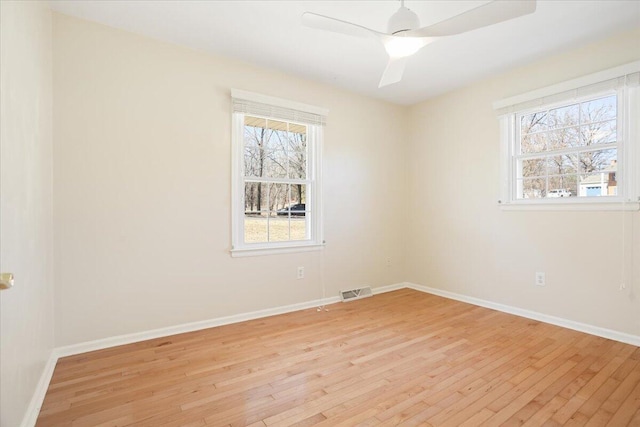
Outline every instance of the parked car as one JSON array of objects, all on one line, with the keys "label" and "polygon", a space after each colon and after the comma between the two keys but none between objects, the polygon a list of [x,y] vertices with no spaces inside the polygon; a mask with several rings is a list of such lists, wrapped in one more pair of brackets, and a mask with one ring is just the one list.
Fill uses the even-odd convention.
[{"label": "parked car", "polygon": [[290,215],[289,214],[290,211],[291,216],[305,216],[305,204],[294,204],[284,208],[277,211],[277,215],[282,216]]},{"label": "parked car", "polygon": [[553,189],[548,192],[546,197],[552,198],[565,197],[569,197],[572,195],[570,190],[564,189]]}]

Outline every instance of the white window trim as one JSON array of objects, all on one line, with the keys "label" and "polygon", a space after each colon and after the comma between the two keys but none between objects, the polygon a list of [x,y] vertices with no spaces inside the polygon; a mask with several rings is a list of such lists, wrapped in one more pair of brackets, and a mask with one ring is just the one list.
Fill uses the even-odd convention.
[{"label": "white window trim", "polygon": [[[306,197],[311,208],[308,216],[314,219],[307,221],[309,240],[278,242],[256,243],[244,244],[244,189],[242,188],[244,171],[244,113],[232,112],[232,126],[231,203],[232,244],[230,252],[232,257],[240,257],[292,253],[320,250],[324,247],[323,232],[322,191],[322,157],[323,125],[312,125],[308,128],[313,134],[311,138],[314,148],[309,151],[307,160],[308,172],[312,177],[313,182]],[[315,115],[325,118],[328,114],[327,109],[237,89],[231,89],[232,98]],[[290,122],[294,121],[274,116],[273,119],[282,119]]]},{"label": "white window trim", "polygon": [[515,140],[516,134],[515,114],[535,108],[531,105],[551,106],[555,103],[544,99],[564,97],[564,102],[572,99],[572,94],[575,99],[583,98],[587,95],[579,95],[580,90],[592,86],[589,96],[599,93],[597,85],[602,84],[601,92],[606,92],[609,81],[640,72],[640,60],[592,74],[494,102],[493,107],[499,115],[500,123],[500,197],[498,202],[503,210],[640,210],[640,119],[640,87],[636,84],[617,88],[619,111],[622,111],[622,137],[617,146],[624,173],[624,195],[599,198],[582,198],[576,197],[560,199],[516,199],[513,186],[515,182],[515,172],[513,168],[512,156],[515,151]]}]

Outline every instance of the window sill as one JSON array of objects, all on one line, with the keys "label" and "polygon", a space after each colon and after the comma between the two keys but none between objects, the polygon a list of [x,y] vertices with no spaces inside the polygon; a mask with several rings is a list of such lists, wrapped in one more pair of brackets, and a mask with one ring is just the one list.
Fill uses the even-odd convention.
[{"label": "window sill", "polygon": [[270,255],[283,254],[306,252],[322,250],[324,248],[324,244],[306,244],[302,245],[296,245],[272,247],[248,248],[232,249],[230,253],[232,257],[244,257]]},{"label": "window sill", "polygon": [[618,201],[606,202],[579,202],[575,201],[571,202],[540,202],[519,202],[503,203],[499,205],[501,210],[506,211],[592,211],[640,211],[640,202],[622,202]]}]

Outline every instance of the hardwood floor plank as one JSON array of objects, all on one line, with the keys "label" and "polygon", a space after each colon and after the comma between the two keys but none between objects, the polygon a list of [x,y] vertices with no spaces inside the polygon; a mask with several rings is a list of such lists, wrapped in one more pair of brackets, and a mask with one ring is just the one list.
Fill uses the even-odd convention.
[{"label": "hardwood floor plank", "polygon": [[[636,347],[625,345],[621,343],[612,343],[612,345],[604,348],[605,352],[598,357],[596,361],[588,368],[594,372],[590,380],[585,383],[567,402],[564,406],[557,411],[553,418],[558,422],[562,424],[569,422],[577,411],[584,405],[591,400],[590,405],[592,405],[594,410],[588,411],[594,415],[596,411],[616,388],[607,389],[596,399],[590,400],[592,396],[596,395],[599,390],[608,383],[611,384],[616,384],[611,376],[630,355],[635,351]],[[581,414],[583,418],[589,419],[590,416],[585,416]]]},{"label": "hardwood floor plank", "polygon": [[489,418],[494,415],[494,412],[486,408],[482,408],[479,412],[477,412],[469,417],[468,417],[466,421],[459,424],[459,427],[475,427],[480,425]]},{"label": "hardwood floor plank", "polygon": [[[574,357],[574,361],[579,362],[576,366],[544,390],[537,396],[513,416],[523,424],[540,425],[556,413],[558,409],[566,404],[567,399],[559,395],[560,391],[565,390],[568,385],[574,383],[577,378],[593,363],[594,359],[591,355],[581,359]],[[537,415],[534,417],[535,422],[529,424],[528,420],[533,416],[533,414]],[[554,403],[550,406],[548,406],[550,402]]]},{"label": "hardwood floor plank", "polygon": [[[521,393],[518,392],[513,394],[511,402],[488,419],[486,423],[493,424],[502,424],[506,422],[545,388],[568,371],[575,366],[575,362],[570,361],[566,361],[556,368],[555,363],[550,363],[531,377],[532,378],[536,377],[535,383],[527,390]],[[513,420],[521,424],[524,420]]]},{"label": "hardwood floor plank", "polygon": [[566,403],[566,399],[559,396],[554,396],[543,406],[527,419],[527,421],[521,426],[526,427],[535,427],[544,425],[557,411],[561,407]]},{"label": "hardwood floor plank", "polygon": [[640,427],[640,405],[638,405],[638,407],[635,413],[629,423],[629,426],[638,427]]},{"label": "hardwood floor plank", "polygon": [[312,309],[156,339],[64,358],[57,363],[36,426],[75,427],[117,426],[156,427],[251,426],[411,426],[466,427],[508,425],[542,426],[581,425],[640,426],[640,348],[420,292],[404,289],[361,300],[328,306],[329,312]]},{"label": "hardwood floor plank", "polygon": [[610,426],[618,426],[625,425],[630,422],[635,413],[637,412],[640,407],[640,384],[636,384],[635,388],[628,395],[622,404],[613,414],[607,425]]}]

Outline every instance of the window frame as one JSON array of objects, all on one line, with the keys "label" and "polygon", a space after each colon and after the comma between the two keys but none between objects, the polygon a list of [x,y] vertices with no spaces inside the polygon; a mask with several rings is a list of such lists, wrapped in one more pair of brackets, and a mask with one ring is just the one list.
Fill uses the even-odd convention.
[{"label": "window frame", "polygon": [[[328,110],[264,95],[232,89],[232,97],[234,101],[239,99],[243,102],[256,102],[262,107],[274,107],[273,114],[259,114],[241,111],[232,111],[232,127],[231,134],[232,156],[231,179],[232,183],[231,206],[232,239],[230,252],[233,257],[302,252],[322,249],[324,244],[323,235],[322,204],[322,163],[323,125],[302,120],[295,120],[296,112],[317,114],[325,118]],[[244,239],[245,211],[245,182],[255,182],[257,177],[246,177],[244,167],[244,134],[245,118],[246,115],[307,126],[307,175],[304,181],[307,186],[305,198],[307,216],[305,215],[307,239],[302,240],[246,243]],[[278,182],[287,183],[292,179],[266,178],[260,182]]]},{"label": "window frame", "polygon": [[[498,202],[503,210],[640,210],[640,122],[636,119],[640,113],[640,89],[637,82],[640,69],[640,61],[635,62],[496,102],[492,105],[499,115],[501,148],[500,153],[500,197]],[[517,192],[518,176],[517,163],[522,157],[518,152],[520,141],[520,131],[517,120],[524,115],[594,99],[616,93],[617,99],[616,132],[618,194],[604,197],[583,197],[518,199]],[[548,152],[540,152],[543,158]]]}]

